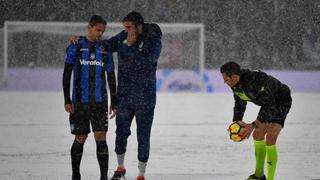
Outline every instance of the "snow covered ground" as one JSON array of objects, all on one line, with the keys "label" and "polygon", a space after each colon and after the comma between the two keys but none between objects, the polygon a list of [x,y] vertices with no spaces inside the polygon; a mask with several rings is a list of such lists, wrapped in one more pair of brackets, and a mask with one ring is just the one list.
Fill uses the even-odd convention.
[{"label": "snow covered ground", "polygon": [[[235,180],[244,179],[253,172],[255,163],[252,139],[239,143],[234,143],[228,139],[226,129],[232,118],[233,99],[230,93],[200,94],[183,93],[169,94],[159,94],[157,104],[152,134],[151,153],[146,176],[148,180],[187,180],[191,179],[208,180]],[[68,115],[64,112],[62,92],[53,92],[49,93],[35,92],[24,93],[20,92],[0,92],[0,180],[63,180],[70,179],[71,173],[69,150],[74,137],[69,133]],[[279,157],[276,180],[301,180],[320,179],[320,108],[320,94],[301,94],[295,93],[293,97],[293,105],[278,141],[278,149]],[[91,180],[98,179],[99,173],[95,150],[95,143],[91,133],[86,143],[81,168],[83,180]],[[127,176],[129,180],[133,180],[137,173],[137,149],[135,123],[133,123],[132,134],[129,139],[128,150],[126,157]],[[117,164],[114,151],[115,127],[114,119],[109,122],[108,142],[110,154],[110,177]],[[254,120],[259,109],[255,105],[249,104],[245,116],[245,120],[250,121]]]}]

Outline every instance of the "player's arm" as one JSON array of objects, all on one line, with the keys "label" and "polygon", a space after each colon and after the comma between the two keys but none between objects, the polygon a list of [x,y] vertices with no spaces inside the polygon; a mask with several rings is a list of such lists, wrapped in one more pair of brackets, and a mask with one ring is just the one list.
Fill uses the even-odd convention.
[{"label": "player's arm", "polygon": [[144,69],[147,70],[153,69],[156,62],[157,64],[157,61],[160,55],[162,47],[162,41],[161,43],[162,34],[161,30],[159,26],[155,24],[151,24],[147,33],[143,34],[143,43],[142,47],[139,47],[139,49],[136,55],[143,61],[139,61]]},{"label": "player's arm", "polygon": [[112,52],[117,52],[119,51],[119,47],[122,43],[124,41],[127,39],[127,33],[125,31],[121,31],[121,32],[107,40],[106,39],[107,43],[109,43],[110,44],[112,48]]},{"label": "player's arm", "polygon": [[73,67],[77,57],[76,54],[77,49],[75,45],[69,45],[66,52],[66,57],[63,75],[63,86],[64,100],[65,108],[66,112],[73,113],[74,111],[74,107],[73,107],[70,95],[70,84]]},{"label": "player's arm", "polygon": [[235,103],[233,111],[234,111],[233,120],[234,121],[241,121],[243,119],[244,113],[246,109],[247,102],[241,99],[236,95],[234,93],[234,97]]},{"label": "player's arm", "polygon": [[[236,95],[234,94],[235,103],[234,110],[234,114],[233,121],[241,121],[243,119],[244,113],[246,109],[247,102],[243,100]],[[249,137],[253,130],[253,128],[249,125],[251,124],[245,124],[245,127],[243,132],[242,130],[239,134],[240,137],[243,138],[247,138]]]},{"label": "player's arm", "polygon": [[138,57],[139,55],[142,60],[143,58],[142,64],[145,69],[148,69],[153,68],[155,63],[157,63],[158,58],[159,58],[162,46],[161,39],[159,38],[148,38],[147,41],[145,41],[141,50],[142,51],[138,51]]},{"label": "player's arm", "polygon": [[110,118],[112,118],[116,115],[117,105],[117,101],[116,88],[117,90],[116,83],[116,78],[114,68],[114,63],[112,54],[112,50],[110,46],[108,49],[108,58],[106,67],[107,75],[107,79],[109,87],[111,99],[110,115]]}]

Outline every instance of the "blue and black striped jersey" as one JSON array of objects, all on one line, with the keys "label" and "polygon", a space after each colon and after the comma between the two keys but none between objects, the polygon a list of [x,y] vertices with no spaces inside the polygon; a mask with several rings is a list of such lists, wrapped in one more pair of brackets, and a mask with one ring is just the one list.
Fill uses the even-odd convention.
[{"label": "blue and black striped jersey", "polygon": [[90,103],[107,102],[108,97],[107,95],[106,72],[107,74],[111,97],[112,104],[115,99],[116,89],[114,69],[114,65],[112,55],[112,50],[110,45],[106,42],[101,41],[97,42],[92,42],[88,41],[85,37],[80,37],[78,44],[70,44],[67,49],[66,52],[65,68],[63,78],[64,93],[65,99],[65,104],[71,103],[70,92],[70,85],[71,71],[73,71],[72,103]]}]

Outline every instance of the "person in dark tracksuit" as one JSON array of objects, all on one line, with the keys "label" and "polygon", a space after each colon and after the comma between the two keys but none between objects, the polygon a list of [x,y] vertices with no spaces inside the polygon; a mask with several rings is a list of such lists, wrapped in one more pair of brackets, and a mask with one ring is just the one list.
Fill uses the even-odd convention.
[{"label": "person in dark tracksuit", "polygon": [[[79,38],[78,44],[70,44],[67,49],[66,58],[63,76],[63,86],[65,105],[65,110],[70,114],[69,118],[70,122],[71,133],[76,136],[71,148],[72,172],[72,180],[81,180],[80,171],[80,166],[83,150],[83,146],[90,131],[90,122],[95,136],[97,148],[96,152],[101,174],[100,180],[108,180],[108,161],[109,157],[108,148],[106,141],[106,134],[108,127],[108,96],[106,86],[106,73],[111,96],[111,105],[110,110],[111,118],[116,114],[116,84],[111,46],[106,42],[101,41],[102,36],[106,28],[106,22],[101,16],[95,15],[91,17],[88,28],[87,36]],[[72,73],[73,71],[73,80],[72,99],[70,96],[70,84]]]},{"label": "person in dark tracksuit", "polygon": [[253,130],[254,145],[255,149],[256,165],[255,173],[249,176],[248,180],[265,180],[266,178],[264,174],[264,165],[266,155],[267,157],[267,168],[268,172],[267,177],[268,180],[273,180],[276,168],[278,156],[276,146],[276,142],[279,134],[284,125],[286,117],[291,107],[292,101],[291,95],[289,87],[273,77],[261,71],[253,71],[246,69],[241,69],[240,65],[234,62],[229,62],[222,65],[220,69],[224,80],[227,85],[230,86],[233,92],[235,101],[233,121],[239,121],[243,118],[247,102],[251,102],[261,107],[256,120],[249,124],[245,124],[245,130],[240,133],[240,136],[244,138],[249,138]]},{"label": "person in dark tracksuit", "polygon": [[116,142],[115,151],[117,155],[118,163],[118,167],[111,180],[117,180],[125,175],[124,161],[127,144],[127,137],[131,134],[130,129],[131,124],[134,117],[136,117],[138,146],[138,157],[139,163],[138,165],[139,173],[136,180],[145,180],[144,176],[147,163],[149,157],[150,145],[150,138],[151,128],[153,120],[156,101],[156,77],[157,61],[160,55],[161,49],[161,41],[162,33],[160,27],[156,24],[144,23],[143,17],[137,12],[131,12],[123,19],[123,23],[125,30],[108,40],[112,44],[113,50],[118,53],[118,85],[117,89],[118,105],[116,121]]}]

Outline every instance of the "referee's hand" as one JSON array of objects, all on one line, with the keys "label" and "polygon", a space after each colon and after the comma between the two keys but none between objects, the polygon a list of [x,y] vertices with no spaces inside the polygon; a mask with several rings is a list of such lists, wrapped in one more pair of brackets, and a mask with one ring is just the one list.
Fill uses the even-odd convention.
[{"label": "referee's hand", "polygon": [[239,136],[244,139],[244,138],[248,139],[249,138],[251,134],[254,129],[252,124],[245,124],[245,128],[239,133]]},{"label": "referee's hand", "polygon": [[74,114],[74,105],[72,104],[66,104],[65,107],[65,111],[72,114],[73,112]]}]

